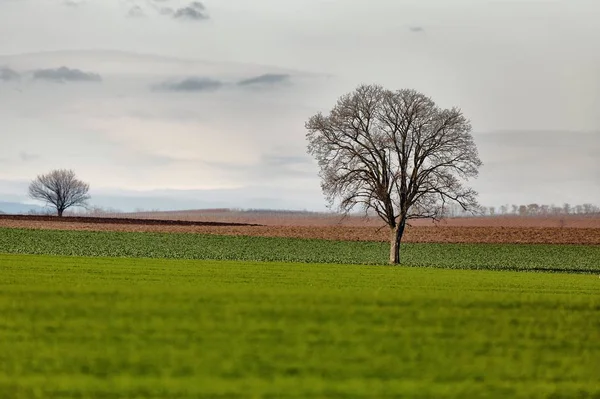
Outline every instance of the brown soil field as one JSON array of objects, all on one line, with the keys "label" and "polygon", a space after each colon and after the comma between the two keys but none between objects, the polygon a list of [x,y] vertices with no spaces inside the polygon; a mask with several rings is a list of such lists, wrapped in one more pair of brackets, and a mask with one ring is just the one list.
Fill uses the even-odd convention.
[{"label": "brown soil field", "polygon": [[60,218],[55,216],[41,215],[10,215],[4,214],[0,216],[0,221],[4,220],[8,220],[28,222],[35,221],[35,222],[78,223],[105,224],[136,225],[142,224],[145,225],[153,225],[166,226],[170,225],[187,226],[258,226],[256,224],[209,221],[174,220],[172,219],[139,219],[120,217],[121,218],[107,217],[73,216],[64,217]]},{"label": "brown soil field", "polygon": [[[385,228],[373,226],[311,226],[236,225],[225,223],[218,224],[203,222],[152,220],[140,219],[65,218],[30,216],[12,216],[2,215],[0,219],[0,227],[67,230],[108,231],[160,232],[175,233],[189,233],[275,237],[311,238],[335,240],[368,241],[388,241],[390,232]],[[467,226],[438,224],[426,226],[408,226],[403,242],[454,243],[503,243],[600,245],[600,228],[596,227],[586,228],[546,227]]]},{"label": "brown soil field", "polygon": [[[107,214],[113,218],[152,219],[215,222],[259,224],[273,226],[350,226],[361,227],[365,226],[378,227],[382,225],[381,220],[375,216],[367,217],[356,215],[347,216],[331,213],[278,211],[240,211],[225,209],[207,209],[201,210],[123,213]],[[501,215],[493,217],[458,217],[445,219],[435,223],[430,220],[415,220],[410,223],[415,226],[453,226],[476,227],[557,227],[580,228],[600,228],[600,215],[568,215],[534,216]]]}]

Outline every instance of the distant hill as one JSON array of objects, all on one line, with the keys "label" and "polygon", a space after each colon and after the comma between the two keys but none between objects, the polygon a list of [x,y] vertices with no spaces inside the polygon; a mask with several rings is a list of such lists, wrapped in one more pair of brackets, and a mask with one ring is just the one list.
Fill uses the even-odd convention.
[{"label": "distant hill", "polygon": [[45,208],[35,205],[14,202],[4,202],[0,201],[0,213],[9,214],[26,214],[32,211],[40,212]]}]

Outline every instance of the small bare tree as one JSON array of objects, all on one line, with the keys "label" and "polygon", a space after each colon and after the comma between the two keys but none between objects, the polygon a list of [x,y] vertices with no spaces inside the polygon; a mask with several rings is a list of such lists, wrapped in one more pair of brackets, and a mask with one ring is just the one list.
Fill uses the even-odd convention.
[{"label": "small bare tree", "polygon": [[43,201],[56,208],[58,217],[63,217],[63,212],[70,207],[75,206],[85,206],[90,197],[88,194],[89,189],[89,185],[77,179],[74,172],[70,170],[59,169],[61,170],[54,170],[47,174],[37,176],[37,178],[30,183],[29,190],[29,196],[34,199]]},{"label": "small bare tree", "polygon": [[321,186],[331,207],[337,204],[340,210],[347,213],[356,206],[362,206],[367,213],[370,209],[377,213],[390,229],[390,264],[398,264],[400,260],[400,244],[408,220],[419,218],[441,219],[449,203],[457,203],[465,211],[477,211],[476,191],[463,186],[464,182],[478,175],[478,168],[482,165],[472,136],[470,123],[457,108],[441,109],[429,98],[414,90],[389,91],[377,85],[361,85],[353,92],[342,96],[327,116],[319,113],[311,117],[306,124],[309,154],[315,157],[320,167]]}]

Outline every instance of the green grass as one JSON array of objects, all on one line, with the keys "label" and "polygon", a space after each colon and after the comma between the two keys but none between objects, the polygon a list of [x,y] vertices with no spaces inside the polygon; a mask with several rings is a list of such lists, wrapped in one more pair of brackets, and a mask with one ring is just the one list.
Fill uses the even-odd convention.
[{"label": "green grass", "polygon": [[[387,243],[371,242],[352,242],[282,238],[242,237],[190,234],[94,232],[12,229],[0,228],[0,253],[69,255],[74,256],[128,257],[194,259],[261,261],[273,261],[319,263],[382,264],[387,263],[389,247]],[[541,245],[505,244],[402,244],[401,261],[403,265],[448,268],[559,271],[600,273],[600,246]]]},{"label": "green grass", "polygon": [[107,259],[16,255],[0,255],[0,398],[411,398],[600,398],[600,280],[596,275],[475,271],[377,266],[136,259]]}]

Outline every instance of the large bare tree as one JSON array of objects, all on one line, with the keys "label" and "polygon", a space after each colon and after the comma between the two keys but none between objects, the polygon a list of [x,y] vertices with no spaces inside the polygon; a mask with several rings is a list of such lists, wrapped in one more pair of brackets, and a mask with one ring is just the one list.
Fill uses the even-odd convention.
[{"label": "large bare tree", "polygon": [[29,196],[34,199],[43,201],[56,208],[58,217],[62,217],[65,210],[73,206],[85,206],[90,197],[88,194],[89,189],[89,185],[77,179],[73,170],[58,169],[60,170],[54,170],[47,174],[40,175],[30,183],[29,190]]},{"label": "large bare tree", "polygon": [[345,213],[360,205],[366,212],[373,211],[390,227],[390,264],[398,264],[400,260],[400,246],[407,220],[419,218],[441,219],[449,203],[457,203],[466,211],[479,209],[475,191],[463,184],[478,175],[478,168],[482,165],[471,132],[471,125],[458,108],[441,109],[429,98],[414,90],[391,91],[377,85],[361,85],[354,91],[341,97],[327,116],[319,113],[311,117],[306,124],[309,153],[318,161],[322,182],[321,186],[330,206],[336,205]]}]

